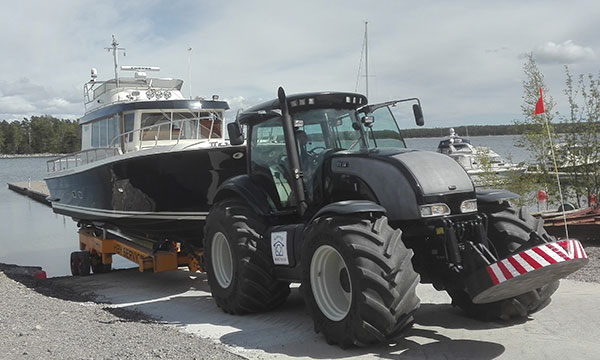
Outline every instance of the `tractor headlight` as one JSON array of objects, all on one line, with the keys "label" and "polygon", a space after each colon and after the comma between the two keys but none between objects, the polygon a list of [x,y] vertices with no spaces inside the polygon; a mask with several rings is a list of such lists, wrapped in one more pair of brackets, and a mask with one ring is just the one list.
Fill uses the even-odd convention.
[{"label": "tractor headlight", "polygon": [[450,209],[447,204],[441,203],[436,203],[438,204],[433,204],[421,205],[420,208],[421,217],[428,217],[448,215],[451,213]]},{"label": "tractor headlight", "polygon": [[477,205],[477,200],[473,199],[469,200],[466,200],[461,203],[460,209],[461,213],[466,213],[475,212],[478,210]]}]

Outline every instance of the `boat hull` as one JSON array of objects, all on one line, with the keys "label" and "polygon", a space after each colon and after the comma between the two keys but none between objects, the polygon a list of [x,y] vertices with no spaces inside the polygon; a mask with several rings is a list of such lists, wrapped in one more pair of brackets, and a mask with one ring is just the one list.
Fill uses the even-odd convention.
[{"label": "boat hull", "polygon": [[206,148],[177,151],[161,151],[157,148],[147,152],[141,151],[132,156],[121,155],[60,173],[52,174],[46,179],[54,212],[69,216],[82,223],[100,223],[106,226],[118,228],[122,233],[142,236],[159,242],[167,240],[197,243],[201,242],[204,222],[218,186],[230,177],[245,173],[246,169],[245,150],[242,146],[217,146]]}]

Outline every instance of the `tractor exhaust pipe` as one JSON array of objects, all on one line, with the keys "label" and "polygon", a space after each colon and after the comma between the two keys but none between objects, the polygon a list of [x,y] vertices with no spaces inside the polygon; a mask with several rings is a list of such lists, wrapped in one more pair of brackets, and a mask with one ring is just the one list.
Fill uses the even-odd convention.
[{"label": "tractor exhaust pipe", "polygon": [[301,170],[298,153],[293,121],[288,108],[287,98],[283,87],[279,87],[278,92],[278,97],[282,114],[282,119],[286,150],[291,171],[293,189],[296,193],[297,197],[297,210],[301,216],[305,213],[307,206],[305,196],[302,170]]}]

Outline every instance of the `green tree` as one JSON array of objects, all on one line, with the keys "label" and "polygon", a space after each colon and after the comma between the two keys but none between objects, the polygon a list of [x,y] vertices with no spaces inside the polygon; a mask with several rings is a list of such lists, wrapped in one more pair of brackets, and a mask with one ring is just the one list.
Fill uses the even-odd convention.
[{"label": "green tree", "polygon": [[[558,188],[553,172],[549,134],[554,141],[556,137],[553,124],[553,108],[555,103],[545,84],[543,75],[537,66],[532,53],[528,53],[523,68],[526,77],[523,83],[523,92],[521,109],[523,118],[515,121],[516,125],[521,126],[523,133],[516,145],[527,149],[537,166],[537,171],[522,177],[519,194],[533,200],[534,196],[530,191],[536,188],[545,190],[549,195],[549,203],[559,203]],[[534,115],[535,106],[540,96],[540,88],[544,94],[543,100],[545,110],[543,114]]]},{"label": "green tree", "polygon": [[564,144],[558,151],[558,157],[562,170],[568,174],[565,179],[569,185],[568,192],[571,198],[576,198],[578,205],[582,206],[581,197],[589,198],[590,194],[598,192],[600,184],[600,165],[597,160],[600,156],[600,81],[591,74],[586,77],[579,75],[577,84],[574,84],[573,77],[568,68],[565,66],[566,78],[566,88],[564,92],[568,99],[570,112],[566,120],[570,125],[570,131],[563,135]]}]

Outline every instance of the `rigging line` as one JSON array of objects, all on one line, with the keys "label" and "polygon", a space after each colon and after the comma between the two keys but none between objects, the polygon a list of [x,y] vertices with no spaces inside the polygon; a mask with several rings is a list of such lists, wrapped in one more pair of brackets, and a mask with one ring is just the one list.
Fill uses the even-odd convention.
[{"label": "rigging line", "polygon": [[364,54],[366,37],[366,33],[363,38],[363,42],[361,46],[361,52],[360,57],[358,70],[355,87],[355,92],[359,91],[358,90],[359,80],[361,75],[360,75],[362,67],[363,58]]},{"label": "rigging line", "polygon": [[560,201],[562,208],[562,213],[565,230],[565,235],[567,240],[569,240],[569,236],[567,223],[564,203],[560,180],[557,165],[553,144],[552,138],[547,117],[544,112],[544,119],[547,131],[550,144],[551,153],[553,161],[554,166],[554,170],[556,177],[559,191]]}]

